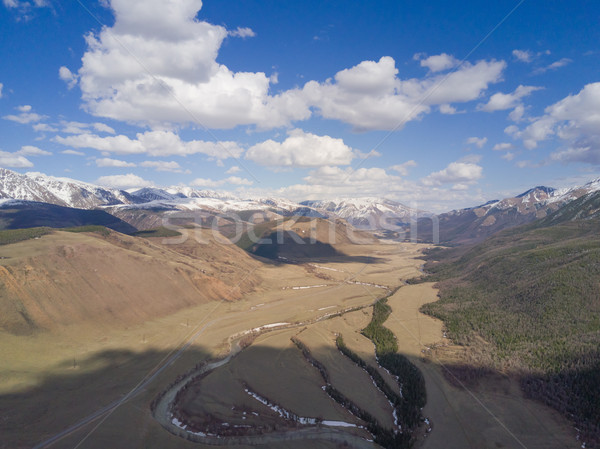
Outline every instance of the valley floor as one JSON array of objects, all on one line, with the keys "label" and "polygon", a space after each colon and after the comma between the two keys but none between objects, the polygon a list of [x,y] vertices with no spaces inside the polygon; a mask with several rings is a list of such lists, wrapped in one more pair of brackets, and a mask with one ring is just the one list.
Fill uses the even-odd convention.
[{"label": "valley floor", "polygon": [[[319,371],[309,364],[290,338],[298,339],[327,370],[334,386],[388,427],[395,426],[391,406],[364,371],[340,354],[335,345],[335,335],[342,334],[348,347],[373,366],[377,366],[372,343],[359,332],[371,321],[371,304],[400,287],[388,300],[393,312],[384,325],[396,334],[400,351],[418,366],[425,377],[428,401],[423,413],[432,426],[422,425],[417,445],[424,448],[577,448],[573,430],[560,417],[541,405],[523,398],[516,384],[509,378],[494,376],[467,388],[453,385],[443,373],[445,364],[457,361],[462,350],[444,339],[442,323],[418,312],[420,305],[436,300],[436,292],[431,284],[405,285],[403,281],[419,275],[421,245],[392,243],[344,246],[346,257],[303,261],[297,264],[262,264],[245,275],[262,279],[257,289],[236,301],[215,301],[184,309],[163,317],[130,326],[88,323],[30,335],[0,334],[0,448],[42,447],[87,448],[123,447],[166,448],[204,447],[207,441],[191,442],[164,429],[165,419],[156,420],[150,407],[169,386],[186,385],[181,379],[209,360],[218,360],[230,352],[232,341],[249,346],[187,387],[176,403],[177,408],[199,428],[212,422],[269,427],[263,433],[298,431],[273,408],[274,404],[301,417],[316,418],[332,424],[320,434],[313,433],[310,440],[279,438],[238,441],[236,447],[336,448],[344,441],[352,447],[375,447],[359,420],[325,394]],[[378,370],[391,387],[398,384],[383,368]],[[244,342],[245,334],[253,337]]]}]

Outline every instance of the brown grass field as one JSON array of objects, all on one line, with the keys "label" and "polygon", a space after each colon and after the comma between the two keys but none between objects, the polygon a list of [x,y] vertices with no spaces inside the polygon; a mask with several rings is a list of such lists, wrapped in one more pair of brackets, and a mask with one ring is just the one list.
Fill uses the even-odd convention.
[{"label": "brown grass field", "polygon": [[[285,430],[290,425],[244,391],[244,385],[298,415],[352,423],[358,421],[326,395],[319,373],[289,339],[295,335],[327,369],[334,385],[387,426],[393,424],[390,406],[365,373],[335,350],[335,334],[342,333],[347,346],[375,366],[373,343],[359,333],[370,320],[370,304],[389,293],[382,286],[396,288],[419,273],[421,245],[402,243],[339,244],[335,249],[345,255],[294,264],[275,263],[251,257],[237,247],[212,241],[203,246],[190,241],[168,246],[159,239],[138,239],[112,234],[110,238],[89,234],[58,233],[0,248],[1,263],[13,278],[2,278],[0,301],[18,310],[16,305],[36,304],[35,328],[26,332],[9,326],[20,321],[18,313],[0,327],[0,448],[30,448],[58,434],[114,401],[124,400],[115,408],[43,447],[64,448],[190,448],[206,447],[167,432],[151,413],[150,404],[183,373],[192,372],[199,363],[225,355],[229,350],[230,336],[272,323],[289,323],[295,327],[263,333],[249,347],[190,387],[179,405],[201,422],[209,414],[233,425],[262,425]],[[575,447],[574,432],[560,417],[534,402],[523,399],[517,386],[507,377],[489,377],[466,389],[452,385],[443,374],[443,364],[460,359],[463,350],[450,345],[427,350],[437,343],[447,344],[441,323],[418,312],[419,305],[436,300],[436,292],[430,284],[403,286],[388,300],[393,312],[385,325],[397,335],[400,352],[409,355],[425,376],[428,398],[423,414],[431,420],[433,431],[416,444],[428,448],[532,448]],[[337,448],[341,443],[324,439],[267,442],[236,447]],[[175,353],[179,355],[149,383],[143,381]],[[367,307],[321,322],[315,319],[353,307]],[[145,387],[130,398],[126,395],[142,382]],[[358,429],[345,430],[365,438],[369,435]],[[389,384],[396,385],[394,379],[381,369]],[[292,288],[323,284],[327,286],[304,289]],[[44,292],[53,292],[49,304]],[[96,266],[91,261],[106,258]],[[191,345],[178,353],[187,341]]]}]

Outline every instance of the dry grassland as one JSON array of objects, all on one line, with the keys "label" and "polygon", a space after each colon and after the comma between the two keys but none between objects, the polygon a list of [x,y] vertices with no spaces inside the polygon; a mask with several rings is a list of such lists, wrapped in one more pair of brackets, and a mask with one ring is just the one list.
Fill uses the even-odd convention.
[{"label": "dry grassland", "polygon": [[[219,259],[216,242],[211,250],[188,241],[179,245],[163,245],[158,241],[127,243],[128,239],[117,242],[126,256],[135,259],[170,258],[195,270],[204,269],[206,277],[221,279],[227,292],[239,288],[238,299],[226,301],[204,300],[152,315],[144,315],[162,300],[151,287],[145,294],[147,304],[139,304],[141,320],[76,320],[23,336],[0,330],[0,448],[31,447],[63,431],[106,405],[126,397],[124,403],[86,425],[73,430],[49,447],[61,448],[143,447],[148,448],[197,448],[205,445],[189,442],[164,430],[151,414],[150,403],[181,374],[192,371],[199,362],[227,354],[231,336],[272,323],[305,323],[293,328],[265,333],[227,364],[213,371],[194,387],[181,406],[200,419],[208,413],[238,426],[247,423],[286,427],[277,414],[244,392],[244,384],[298,415],[353,423],[355,419],[327,396],[321,388],[323,382],[317,370],[305,361],[300,350],[289,341],[294,334],[309,347],[314,357],[327,367],[333,384],[389,427],[392,409],[367,376],[335,349],[334,335],[341,332],[348,347],[375,366],[374,345],[359,332],[370,321],[370,307],[316,323],[315,319],[353,307],[367,306],[389,292],[384,288],[351,282],[399,287],[403,280],[416,276],[422,261],[416,258],[424,245],[398,244],[341,245],[335,248],[346,257],[306,261],[301,264],[281,264],[252,259],[234,247],[223,250],[227,257]],[[443,375],[437,359],[456,360],[458,350],[446,347],[435,352],[435,357],[421,353],[421,348],[443,340],[441,323],[418,313],[419,305],[437,298],[431,285],[404,286],[388,301],[394,312],[385,325],[396,333],[401,353],[409,354],[425,376],[429,401],[423,413],[431,419],[434,431],[424,440],[424,448],[519,447],[513,438],[467,391],[450,385]],[[523,400],[511,384],[495,381],[474,393],[529,448],[571,447],[570,432],[560,420],[538,404]],[[4,265],[15,263],[16,259],[40,260],[60,246],[56,236],[46,236],[41,239],[4,247],[12,259],[2,259]],[[237,447],[336,448],[339,443],[323,440],[270,442]],[[77,233],[78,244],[102,247],[116,242],[99,242],[98,237]],[[149,383],[143,381],[174,354],[179,355]],[[125,396],[142,382],[145,387],[130,398]],[[379,370],[392,387],[397,382],[383,370]],[[250,408],[260,414],[261,420],[249,417]],[[305,289],[292,288],[321,284],[327,286]],[[187,341],[190,345],[185,351],[177,353]]]}]

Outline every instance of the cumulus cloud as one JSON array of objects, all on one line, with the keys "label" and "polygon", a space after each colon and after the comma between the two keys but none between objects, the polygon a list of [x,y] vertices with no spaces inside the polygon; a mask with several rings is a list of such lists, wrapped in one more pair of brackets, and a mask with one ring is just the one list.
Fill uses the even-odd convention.
[{"label": "cumulus cloud", "polygon": [[385,168],[366,168],[354,169],[350,167],[339,167],[327,166],[314,169],[303,179],[304,183],[291,185],[272,191],[251,190],[251,195],[270,195],[281,196],[296,200],[310,200],[339,198],[383,197],[398,201],[411,207],[439,212],[448,211],[448,203],[458,207],[465,207],[484,200],[480,192],[474,190],[471,183],[465,183],[461,186],[457,184],[450,186],[423,185],[422,183],[406,180],[399,176],[388,173]]},{"label": "cumulus cloud", "polygon": [[140,166],[148,168],[152,168],[158,171],[172,172],[179,173],[184,172],[178,162],[172,161],[143,161]]},{"label": "cumulus cloud", "polygon": [[37,147],[29,145],[24,145],[26,146],[22,146],[20,150],[15,153],[17,154],[27,156],[45,156],[52,155],[52,153],[48,151],[43,150]]},{"label": "cumulus cloud", "polygon": [[534,56],[534,55],[531,51],[527,50],[522,50],[516,49],[512,51],[513,56],[519,61],[528,63],[532,61]]},{"label": "cumulus cloud", "polygon": [[382,129],[400,129],[406,122],[420,118],[423,114],[429,112],[431,106],[472,101],[480,97],[490,84],[499,81],[506,64],[502,61],[480,61],[474,64],[464,63],[455,71],[448,74],[433,74],[422,79],[411,79],[403,80],[399,78],[394,59],[385,55],[378,61],[364,61],[354,67],[340,71],[333,78],[321,83],[314,81],[307,82],[302,90],[309,104],[316,108],[324,118],[340,120],[350,124],[358,131]]},{"label": "cumulus cloud", "polygon": [[418,54],[414,56],[420,60],[421,67],[427,67],[431,72],[435,72],[444,71],[452,68],[457,66],[461,62],[453,56],[443,53],[438,55],[434,55],[421,59],[422,55]]},{"label": "cumulus cloud", "polygon": [[273,95],[271,88],[277,81],[277,76],[268,76],[262,72],[234,72],[216,60],[223,41],[228,35],[246,37],[254,34],[250,28],[240,28],[229,32],[223,27],[198,20],[196,16],[202,5],[201,0],[167,1],[152,0],[142,4],[125,0],[105,0],[115,15],[115,24],[86,36],[87,48],[78,71],[62,70],[62,78],[69,83],[78,80],[86,110],[92,114],[118,120],[165,128],[192,123],[215,129],[227,129],[242,125],[268,129],[290,125],[294,122],[310,118],[314,111],[326,118],[340,120],[353,126],[356,130],[393,129],[430,111],[431,106],[445,105],[440,108],[445,113],[454,113],[451,103],[471,101],[480,97],[490,84],[499,81],[506,64],[502,61],[480,61],[474,64],[465,63],[449,74],[439,73],[456,65],[456,59],[450,55],[444,54],[423,58],[421,63],[431,70],[423,79],[404,79],[399,78],[394,59],[386,55],[378,61],[363,61],[353,67],[340,71],[324,82],[310,81],[301,88],[292,88]]},{"label": "cumulus cloud", "polygon": [[146,180],[132,173],[130,173],[123,175],[118,175],[102,176],[96,180],[96,184],[108,187],[116,188],[121,189],[127,189],[149,187],[155,186],[153,182]]},{"label": "cumulus cloud", "polygon": [[233,30],[228,32],[229,36],[245,38],[250,37],[255,37],[256,33],[250,28],[246,27],[239,27],[235,30]]},{"label": "cumulus cloud", "polygon": [[313,167],[327,165],[348,165],[356,155],[355,151],[344,143],[342,139],[325,136],[320,136],[297,129],[288,132],[288,136],[282,143],[270,139],[252,146],[248,150],[245,157],[261,165],[272,167]]},{"label": "cumulus cloud", "polygon": [[136,165],[135,163],[119,160],[108,158],[100,158],[95,160],[96,165],[99,167],[111,167],[118,168],[131,167],[135,167]]},{"label": "cumulus cloud", "polygon": [[572,60],[568,58],[563,58],[561,59],[556,61],[552,63],[547,66],[536,69],[533,73],[535,74],[539,74],[547,72],[547,71],[556,70],[569,64],[573,61]]},{"label": "cumulus cloud", "polygon": [[32,112],[32,107],[29,105],[23,105],[15,108],[21,113],[19,114],[14,114],[3,116],[4,119],[16,122],[22,124],[27,124],[34,123],[38,122],[47,118],[47,116],[39,114]]},{"label": "cumulus cloud", "polygon": [[46,123],[36,123],[32,125],[33,130],[37,132],[55,132],[59,129]]},{"label": "cumulus cloud", "polygon": [[86,153],[82,152],[74,150],[65,150],[60,152],[63,154],[80,156],[84,156],[85,154]]},{"label": "cumulus cloud", "polygon": [[537,147],[540,142],[556,137],[564,146],[550,156],[552,160],[563,162],[584,162],[596,165],[600,164],[600,116],[598,112],[600,108],[600,82],[587,84],[578,94],[568,96],[546,108],[543,115],[534,119],[528,126],[521,130],[515,126],[509,127],[504,131],[514,137],[522,140],[526,148],[532,149]]},{"label": "cumulus cloud", "polygon": [[17,153],[13,153],[2,151],[0,151],[0,166],[4,167],[15,168],[26,168],[33,167],[33,163],[23,156]]},{"label": "cumulus cloud", "polygon": [[467,144],[471,145],[471,144],[476,146],[481,149],[487,142],[488,141],[487,137],[485,137],[481,138],[473,136],[475,137],[469,137],[466,141]]},{"label": "cumulus cloud", "polygon": [[253,182],[245,178],[241,178],[236,176],[231,176],[225,179],[217,180],[213,180],[209,178],[198,178],[194,180],[190,183],[191,186],[209,188],[213,188],[229,184],[240,186],[249,186],[253,184]]},{"label": "cumulus cloud", "polygon": [[482,167],[475,163],[465,162],[451,162],[445,169],[432,173],[420,181],[425,185],[437,185],[458,183],[461,184],[468,184],[473,183],[482,177]]},{"label": "cumulus cloud", "polygon": [[76,134],[89,133],[92,129],[98,132],[106,133],[111,134],[115,134],[115,130],[111,127],[103,123],[98,122],[92,123],[87,123],[72,121],[61,121],[60,123],[61,129],[59,130],[63,133],[72,134]]},{"label": "cumulus cloud", "polygon": [[440,104],[439,109],[440,113],[444,114],[451,115],[463,112],[465,111],[459,111],[454,107],[448,104]]},{"label": "cumulus cloud", "polygon": [[391,166],[390,169],[395,171],[400,174],[399,175],[403,176],[407,176],[409,172],[409,167],[414,167],[418,165],[414,160],[410,160],[401,164]]},{"label": "cumulus cloud", "polygon": [[[92,114],[124,121],[148,124],[183,123],[196,123],[211,128],[230,128],[240,125],[255,125],[266,128],[288,125],[292,121],[310,117],[310,111],[297,90],[292,89],[277,95],[269,95],[270,79],[262,72],[234,72],[216,60],[220,48],[228,33],[224,27],[197,20],[196,16],[202,5],[201,0],[132,2],[128,0],[112,0],[107,1],[115,16],[113,27],[105,27],[97,34],[91,33],[86,36],[87,48],[77,75],[86,109]],[[247,38],[252,32],[249,28],[239,28],[231,34]]]},{"label": "cumulus cloud", "polygon": [[241,168],[238,166],[232,166],[224,173],[229,174],[233,174],[237,173],[241,171]]},{"label": "cumulus cloud", "polygon": [[479,105],[478,109],[489,112],[514,108],[521,104],[521,99],[529,95],[533,92],[542,89],[541,87],[533,86],[527,86],[519,85],[513,92],[508,94],[500,93],[496,93],[490,97],[488,103]]},{"label": "cumulus cloud", "polygon": [[495,147],[491,148],[495,151],[502,151],[509,150],[514,148],[514,146],[513,144],[504,142],[505,143],[499,143],[493,146]]},{"label": "cumulus cloud", "polygon": [[405,182],[398,176],[390,175],[382,168],[363,168],[355,169],[351,167],[323,166],[309,172],[307,176],[303,178],[304,183],[287,186],[278,190],[276,194],[294,199],[320,199],[341,196],[388,196],[393,192],[404,191],[410,191]]},{"label": "cumulus cloud", "polygon": [[501,158],[507,160],[507,161],[511,161],[514,159],[515,155],[515,154],[509,151],[508,151],[502,155]]},{"label": "cumulus cloud", "polygon": [[77,75],[72,73],[67,67],[63,66],[62,65],[59,69],[59,78],[67,84],[68,89],[72,89],[77,83],[78,79]]},{"label": "cumulus cloud", "polygon": [[170,131],[149,131],[136,134],[136,138],[132,139],[124,135],[107,136],[103,137],[89,133],[67,136],[57,136],[52,139],[61,144],[77,148],[90,148],[100,151],[118,154],[146,154],[157,157],[174,155],[185,156],[195,154],[203,154],[218,159],[225,159],[230,157],[239,158],[244,150],[235,142],[228,141],[216,142],[198,141],[200,140],[184,141],[176,134]]},{"label": "cumulus cloud", "polygon": [[6,8],[15,11],[20,15],[19,20],[21,19],[28,20],[32,18],[31,14],[32,10],[36,8],[49,7],[50,5],[49,0],[34,0],[30,1],[16,0],[3,0],[3,3]]},{"label": "cumulus cloud", "polygon": [[537,52],[533,52],[529,50],[524,50],[516,49],[512,51],[512,54],[518,61],[526,63],[530,63],[537,59],[541,56],[545,55],[549,55],[552,53],[548,50]]}]

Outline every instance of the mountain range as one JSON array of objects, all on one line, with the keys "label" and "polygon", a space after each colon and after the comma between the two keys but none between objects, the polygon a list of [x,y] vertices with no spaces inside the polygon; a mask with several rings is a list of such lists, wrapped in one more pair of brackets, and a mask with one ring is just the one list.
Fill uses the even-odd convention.
[{"label": "mountain range", "polygon": [[[147,229],[158,226],[166,214],[203,212],[210,215],[237,214],[248,220],[256,222],[255,214],[263,221],[292,216],[303,216],[334,219],[341,218],[356,228],[370,230],[394,230],[400,238],[416,235],[409,227],[416,222],[416,234],[420,241],[456,244],[479,241],[500,230],[541,219],[574,201],[600,189],[600,178],[583,185],[567,189],[556,189],[544,186],[537,186],[514,197],[490,201],[479,206],[455,210],[437,215],[408,207],[399,202],[380,198],[343,198],[327,200],[295,202],[284,199],[268,197],[243,198],[230,193],[195,189],[187,187],[155,188],[144,188],[134,191],[128,191],[103,187],[67,178],[52,177],[39,173],[20,174],[0,167],[0,211],[15,207],[16,202],[34,202],[79,209],[102,209],[138,229]],[[588,215],[595,213],[593,207],[588,205]],[[30,203],[29,210],[36,207]]]}]

